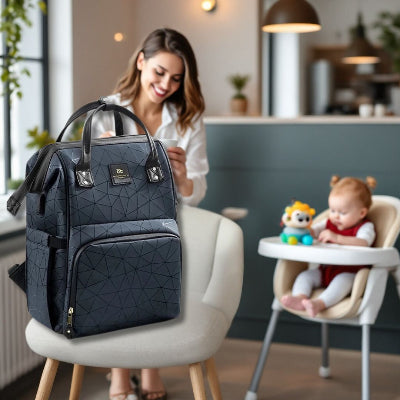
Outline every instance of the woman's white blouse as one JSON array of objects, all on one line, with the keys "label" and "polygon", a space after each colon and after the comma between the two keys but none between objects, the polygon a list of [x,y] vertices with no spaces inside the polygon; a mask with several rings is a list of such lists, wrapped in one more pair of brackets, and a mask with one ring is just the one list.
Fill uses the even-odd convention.
[{"label": "woman's white blouse", "polygon": [[[186,159],[187,177],[193,181],[193,192],[191,196],[178,196],[182,203],[189,205],[196,206],[204,197],[207,189],[206,178],[209,168],[206,150],[206,135],[203,120],[201,117],[192,123],[193,128],[188,128],[185,134],[182,136],[178,134],[176,124],[178,117],[175,105],[165,102],[163,106],[161,124],[157,130],[152,136],[156,139],[174,139],[178,141],[177,146],[183,148],[186,153]],[[95,121],[92,125],[94,129],[92,133],[93,137],[99,137],[103,132],[115,130],[114,123],[114,118],[112,112],[103,112],[98,114],[94,117]],[[122,115],[123,119],[124,133],[135,135],[138,134],[136,125],[129,117]],[[121,101],[120,94],[113,94],[104,99],[106,101],[123,106],[133,112],[133,110],[128,101]]]}]

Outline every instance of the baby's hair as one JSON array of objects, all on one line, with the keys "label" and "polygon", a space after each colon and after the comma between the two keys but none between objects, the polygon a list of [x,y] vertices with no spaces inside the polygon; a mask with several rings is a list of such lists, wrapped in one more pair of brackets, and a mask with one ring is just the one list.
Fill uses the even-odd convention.
[{"label": "baby's hair", "polygon": [[376,188],[377,182],[375,178],[371,176],[366,177],[365,181],[358,178],[352,177],[347,177],[341,178],[337,175],[333,175],[330,182],[331,190],[331,194],[339,194],[348,191],[353,193],[363,205],[365,207],[369,209],[372,203],[372,191]]}]

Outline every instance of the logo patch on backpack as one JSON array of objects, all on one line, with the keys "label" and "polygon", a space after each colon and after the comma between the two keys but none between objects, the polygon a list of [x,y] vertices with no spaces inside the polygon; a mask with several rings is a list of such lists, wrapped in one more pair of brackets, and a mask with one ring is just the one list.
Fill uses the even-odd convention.
[{"label": "logo patch on backpack", "polygon": [[112,183],[115,185],[125,184],[129,184],[132,183],[132,179],[129,173],[129,170],[127,164],[110,164],[109,166]]}]

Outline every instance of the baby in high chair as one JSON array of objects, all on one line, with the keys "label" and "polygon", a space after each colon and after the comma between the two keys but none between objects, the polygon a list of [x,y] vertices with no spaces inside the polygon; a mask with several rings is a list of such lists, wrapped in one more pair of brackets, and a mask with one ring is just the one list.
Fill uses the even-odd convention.
[{"label": "baby in high chair", "polygon": [[[372,246],[376,236],[373,223],[366,218],[367,214],[372,202],[371,192],[376,186],[376,180],[372,177],[367,177],[365,182],[357,178],[351,177],[340,178],[335,174],[331,180],[331,191],[328,198],[329,208],[329,218],[314,224],[311,231],[315,238],[324,243],[334,243],[343,245],[362,246]],[[369,266],[354,266],[320,265],[318,269],[309,269],[300,273],[295,280],[292,290],[292,294],[283,296],[280,300],[284,306],[295,310],[305,310],[309,316],[314,317],[323,310],[334,305],[350,294],[356,274],[359,270]],[[319,287],[327,288],[316,299],[310,299],[312,290]]]}]

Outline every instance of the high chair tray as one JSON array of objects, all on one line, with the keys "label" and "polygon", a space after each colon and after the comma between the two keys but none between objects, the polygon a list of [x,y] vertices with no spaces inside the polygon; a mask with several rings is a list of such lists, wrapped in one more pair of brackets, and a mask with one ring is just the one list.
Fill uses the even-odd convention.
[{"label": "high chair tray", "polygon": [[393,247],[385,248],[374,248],[359,246],[348,246],[333,244],[327,244],[316,242],[309,246],[301,244],[291,245],[282,242],[280,237],[270,237],[259,240],[258,252],[260,255],[272,258],[323,264],[350,265],[371,265],[385,267],[391,267],[400,265],[400,257],[397,249]]}]

